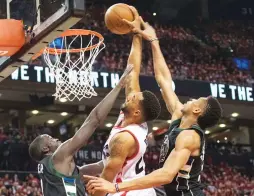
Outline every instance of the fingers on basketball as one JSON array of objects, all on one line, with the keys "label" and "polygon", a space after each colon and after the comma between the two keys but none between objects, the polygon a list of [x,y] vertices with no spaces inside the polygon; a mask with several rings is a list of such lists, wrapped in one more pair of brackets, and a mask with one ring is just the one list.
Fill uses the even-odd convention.
[{"label": "fingers on basketball", "polygon": [[122,19],[122,21],[129,25],[131,27],[133,27],[132,22],[129,21],[125,19]]},{"label": "fingers on basketball", "polygon": [[134,19],[138,19],[139,15],[139,14],[136,8],[132,6],[129,6],[129,7],[131,10],[134,16]]}]

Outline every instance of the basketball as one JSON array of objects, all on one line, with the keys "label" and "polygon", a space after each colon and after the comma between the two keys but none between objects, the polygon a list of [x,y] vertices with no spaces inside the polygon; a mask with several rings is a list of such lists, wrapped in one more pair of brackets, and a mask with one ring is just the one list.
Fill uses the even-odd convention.
[{"label": "basketball", "polygon": [[127,4],[119,3],[118,4],[112,5],[107,11],[105,15],[105,23],[107,27],[112,33],[119,34],[126,34],[130,32],[131,30],[130,26],[123,21],[121,20],[124,19],[125,19],[129,21],[133,21],[134,19],[134,15],[132,11]]}]

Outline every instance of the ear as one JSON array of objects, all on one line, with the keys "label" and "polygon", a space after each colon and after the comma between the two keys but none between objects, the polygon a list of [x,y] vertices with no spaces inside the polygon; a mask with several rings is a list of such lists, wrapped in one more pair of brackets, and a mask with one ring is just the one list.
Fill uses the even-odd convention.
[{"label": "ear", "polygon": [[134,113],[134,116],[140,116],[141,112],[140,110],[136,110]]},{"label": "ear", "polygon": [[201,111],[202,111],[200,107],[194,107],[193,109],[193,113],[197,115],[201,113]]},{"label": "ear", "polygon": [[42,152],[45,153],[49,152],[49,147],[45,146],[42,148]]}]

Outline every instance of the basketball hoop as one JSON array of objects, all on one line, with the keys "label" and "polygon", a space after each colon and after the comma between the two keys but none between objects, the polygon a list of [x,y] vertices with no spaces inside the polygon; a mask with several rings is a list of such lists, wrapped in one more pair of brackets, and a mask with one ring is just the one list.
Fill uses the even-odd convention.
[{"label": "basketball hoop", "polygon": [[[54,76],[56,80],[56,93],[52,95],[57,99],[65,98],[72,102],[75,99],[81,100],[83,98],[90,98],[97,95],[92,85],[92,66],[98,54],[105,48],[104,39],[102,35],[94,31],[89,30],[77,29],[69,29],[61,34],[61,35],[45,48],[43,52],[45,61],[49,67]],[[84,44],[86,40],[88,44]]]}]

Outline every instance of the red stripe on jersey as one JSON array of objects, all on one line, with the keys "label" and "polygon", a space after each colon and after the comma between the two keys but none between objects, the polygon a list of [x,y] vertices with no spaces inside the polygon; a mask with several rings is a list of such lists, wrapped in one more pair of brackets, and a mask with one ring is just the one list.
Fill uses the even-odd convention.
[{"label": "red stripe on jersey", "polygon": [[129,191],[125,192],[119,196],[126,196],[128,192]]},{"label": "red stripe on jersey", "polygon": [[122,179],[121,178],[117,178],[116,181],[116,183],[121,183],[122,181]]},{"label": "red stripe on jersey", "polygon": [[138,140],[135,135],[131,132],[127,130],[124,130],[118,133],[124,132],[127,132],[132,135],[138,145],[138,147],[136,151],[131,157],[127,158],[126,159],[126,160],[130,160],[136,157],[139,151],[140,147]]},{"label": "red stripe on jersey", "polygon": [[[116,181],[116,183],[121,183],[122,181],[122,179],[121,178],[117,178]],[[119,196],[126,196],[129,191],[125,191],[124,193]]]}]

